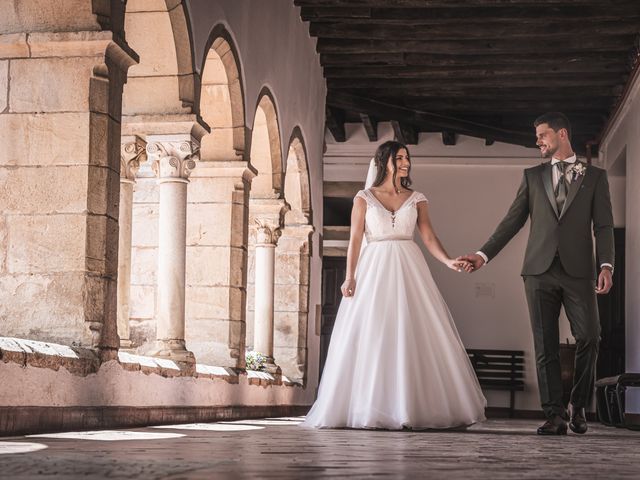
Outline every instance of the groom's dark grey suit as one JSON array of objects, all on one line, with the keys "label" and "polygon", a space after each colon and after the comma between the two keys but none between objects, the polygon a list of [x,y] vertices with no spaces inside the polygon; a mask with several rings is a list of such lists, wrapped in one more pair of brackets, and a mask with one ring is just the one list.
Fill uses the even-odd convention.
[{"label": "groom's dark grey suit", "polygon": [[596,253],[599,264],[614,264],[613,220],[607,176],[603,169],[583,164],[586,168],[583,175],[574,174],[562,211],[558,211],[552,180],[552,167],[550,161],[526,170],[516,197],[507,214],[481,250],[491,261],[530,218],[531,227],[522,270],[534,339],[539,388],[542,406],[548,418],[564,414],[560,373],[558,320],[561,305],[564,305],[576,343],[574,386],[571,393],[571,403],[576,407],[588,406],[592,394],[600,331],[595,290],[596,266],[593,253],[593,235],[596,241]]}]

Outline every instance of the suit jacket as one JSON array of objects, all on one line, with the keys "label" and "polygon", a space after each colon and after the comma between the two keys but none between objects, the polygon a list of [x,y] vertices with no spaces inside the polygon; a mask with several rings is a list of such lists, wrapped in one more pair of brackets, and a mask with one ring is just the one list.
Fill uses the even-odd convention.
[{"label": "suit jacket", "polygon": [[587,164],[585,174],[573,178],[562,211],[558,213],[552,183],[552,167],[550,161],[537,166],[526,169],[515,199],[506,215],[481,250],[490,259],[496,256],[531,217],[531,227],[521,275],[538,275],[549,269],[557,252],[566,272],[571,276],[581,278],[596,278],[596,266],[593,253],[593,237],[596,242],[596,254],[599,262],[614,264],[613,218],[606,170]]}]

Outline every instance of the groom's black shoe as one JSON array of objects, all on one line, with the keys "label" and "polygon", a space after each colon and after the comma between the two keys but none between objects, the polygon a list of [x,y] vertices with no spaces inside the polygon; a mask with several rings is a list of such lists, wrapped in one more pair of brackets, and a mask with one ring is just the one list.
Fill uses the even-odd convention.
[{"label": "groom's black shoe", "polygon": [[588,428],[584,408],[576,408],[572,406],[571,412],[571,416],[569,424],[570,429],[575,433],[579,434],[583,434],[587,432]]},{"label": "groom's black shoe", "polygon": [[567,435],[567,422],[562,416],[558,415],[551,419],[547,420],[544,424],[537,429],[537,435]]}]

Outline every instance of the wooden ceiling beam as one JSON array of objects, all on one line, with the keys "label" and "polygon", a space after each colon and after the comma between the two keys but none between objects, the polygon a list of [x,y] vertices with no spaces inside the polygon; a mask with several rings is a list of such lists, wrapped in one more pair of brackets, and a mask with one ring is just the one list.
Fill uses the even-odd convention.
[{"label": "wooden ceiling beam", "polygon": [[497,8],[465,5],[465,8],[434,7],[430,8],[401,8],[369,7],[301,6],[301,16],[304,21],[327,22],[354,20],[364,22],[373,21],[386,24],[425,25],[442,24],[448,22],[458,22],[468,20],[510,23],[542,23],[551,19],[560,20],[582,19],[590,21],[613,20],[624,18],[638,17],[639,14],[636,0],[630,0],[613,5],[609,2],[598,1],[595,5],[579,5],[567,2],[563,5],[546,7],[543,15],[539,6],[508,6]]},{"label": "wooden ceiling beam", "polygon": [[[316,50],[320,53],[402,53],[407,52],[439,54],[460,54],[471,55],[494,54],[513,54],[539,56],[541,51],[555,51],[558,47],[557,42],[540,36],[527,37],[516,40],[500,38],[490,39],[483,41],[465,39],[451,40],[418,41],[414,40],[361,40],[318,38]],[[589,52],[622,52],[627,53],[633,41],[633,36],[627,35],[593,36],[571,36],[562,42],[564,51]]]},{"label": "wooden ceiling beam", "polygon": [[616,54],[597,52],[558,52],[552,56],[543,57],[537,56],[516,56],[509,54],[496,54],[491,52],[481,55],[469,55],[462,53],[424,53],[405,52],[401,53],[321,53],[320,58],[321,64],[325,67],[349,67],[353,68],[398,66],[407,67],[464,67],[493,68],[509,66],[536,67],[543,69],[561,65],[573,65],[606,64],[617,61],[622,64],[626,59],[628,52],[621,52]]},{"label": "wooden ceiling beam", "polygon": [[449,146],[454,146],[456,145],[457,137],[456,133],[452,131],[446,130],[442,132],[442,141],[444,145]]},{"label": "wooden ceiling beam", "polygon": [[552,100],[557,101],[567,99],[571,100],[582,99],[585,103],[594,98],[614,100],[620,93],[618,87],[580,87],[570,86],[561,88],[557,87],[551,88],[542,85],[535,88],[530,87],[518,88],[511,87],[507,88],[484,88],[480,81],[476,87],[452,87],[443,82],[440,86],[432,88],[413,88],[391,90],[385,87],[362,89],[333,89],[329,91],[330,96],[341,93],[352,93],[362,97],[377,98],[384,96],[401,99],[406,96],[420,96],[426,100],[436,98],[456,98],[474,101],[487,99],[492,100],[512,101],[530,100],[539,101]]},{"label": "wooden ceiling beam", "polygon": [[[489,8],[502,7],[528,7],[539,8],[543,6],[553,6],[562,7],[573,6],[577,7],[590,6],[598,6],[602,4],[601,0],[478,0],[294,0],[295,6],[308,7],[354,8],[358,7],[413,8],[421,8],[425,9],[438,8],[463,9],[471,7],[484,7]],[[633,0],[617,0],[618,5],[634,5]]]},{"label": "wooden ceiling beam", "polygon": [[329,130],[333,136],[336,142],[346,142],[345,118],[345,114],[343,110],[338,108],[327,106],[326,111],[326,126]]},{"label": "wooden ceiling beam", "polygon": [[373,78],[365,76],[358,78],[327,78],[327,86],[329,90],[350,89],[376,89],[403,90],[439,88],[444,85],[448,88],[476,88],[480,86],[484,89],[501,88],[558,88],[604,87],[610,89],[612,85],[624,82],[625,78],[618,72],[586,75],[580,74],[547,74],[491,77],[486,78],[472,77],[458,77],[454,75],[445,79],[426,76],[422,78]]},{"label": "wooden ceiling beam", "polygon": [[481,67],[460,65],[444,66],[398,66],[391,68],[387,66],[372,66],[362,65],[340,66],[324,66],[324,78],[331,79],[360,79],[364,78],[411,79],[443,79],[474,78],[472,79],[530,77],[536,75],[544,75],[551,78],[558,76],[571,74],[575,75],[596,74],[594,75],[613,74],[621,75],[628,73],[628,68],[619,61],[617,62],[610,60],[606,62],[569,62],[556,64],[546,68],[537,64],[521,65],[486,65]]},{"label": "wooden ceiling beam", "polygon": [[[560,41],[576,35],[583,35],[585,31],[584,19],[570,21],[566,20],[553,22],[551,18],[545,23],[541,24],[537,23],[522,24],[514,22],[505,24],[501,23],[495,24],[488,22],[459,22],[447,25],[402,25],[354,24],[347,22],[334,22],[330,23],[312,22],[309,28],[311,35],[324,38],[354,39],[403,40],[420,40],[425,41],[458,39],[462,38],[483,40],[494,38],[508,38],[512,39],[538,37]],[[638,33],[638,18],[627,20],[621,19],[589,22],[589,35],[632,35]]]},{"label": "wooden ceiling beam", "polygon": [[397,141],[406,145],[414,145],[418,143],[418,131],[415,126],[409,124],[405,122],[396,120],[391,120],[391,124],[394,132],[394,136]]},{"label": "wooden ceiling beam", "polygon": [[534,144],[532,134],[504,129],[462,120],[452,117],[414,110],[401,106],[388,104],[367,98],[343,93],[339,94],[334,94],[326,100],[331,106],[357,112],[365,112],[378,118],[393,120],[427,130],[437,128],[445,130],[452,130],[462,134],[483,138],[490,137],[498,141],[530,146]]},{"label": "wooden ceiling beam", "polygon": [[378,121],[372,116],[360,112],[360,117],[370,142],[378,142],[378,132],[377,134]]}]

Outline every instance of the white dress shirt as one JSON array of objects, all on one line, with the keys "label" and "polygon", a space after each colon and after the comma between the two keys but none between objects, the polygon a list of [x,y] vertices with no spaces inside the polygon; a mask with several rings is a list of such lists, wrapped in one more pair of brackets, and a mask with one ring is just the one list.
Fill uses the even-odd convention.
[{"label": "white dress shirt", "polygon": [[[558,184],[561,173],[559,168],[553,168],[552,169],[552,178],[554,193]],[[570,167],[567,167],[565,175],[567,185],[571,184],[573,178],[573,174],[569,170]],[[572,165],[578,160],[575,154],[563,160],[565,162]],[[475,252],[484,259],[485,263],[488,263],[488,258],[484,252],[480,251]],[[552,157],[551,163],[552,167],[556,165],[556,164],[562,160]],[[613,269],[612,265],[608,263],[602,263],[600,268],[607,266]]]}]

